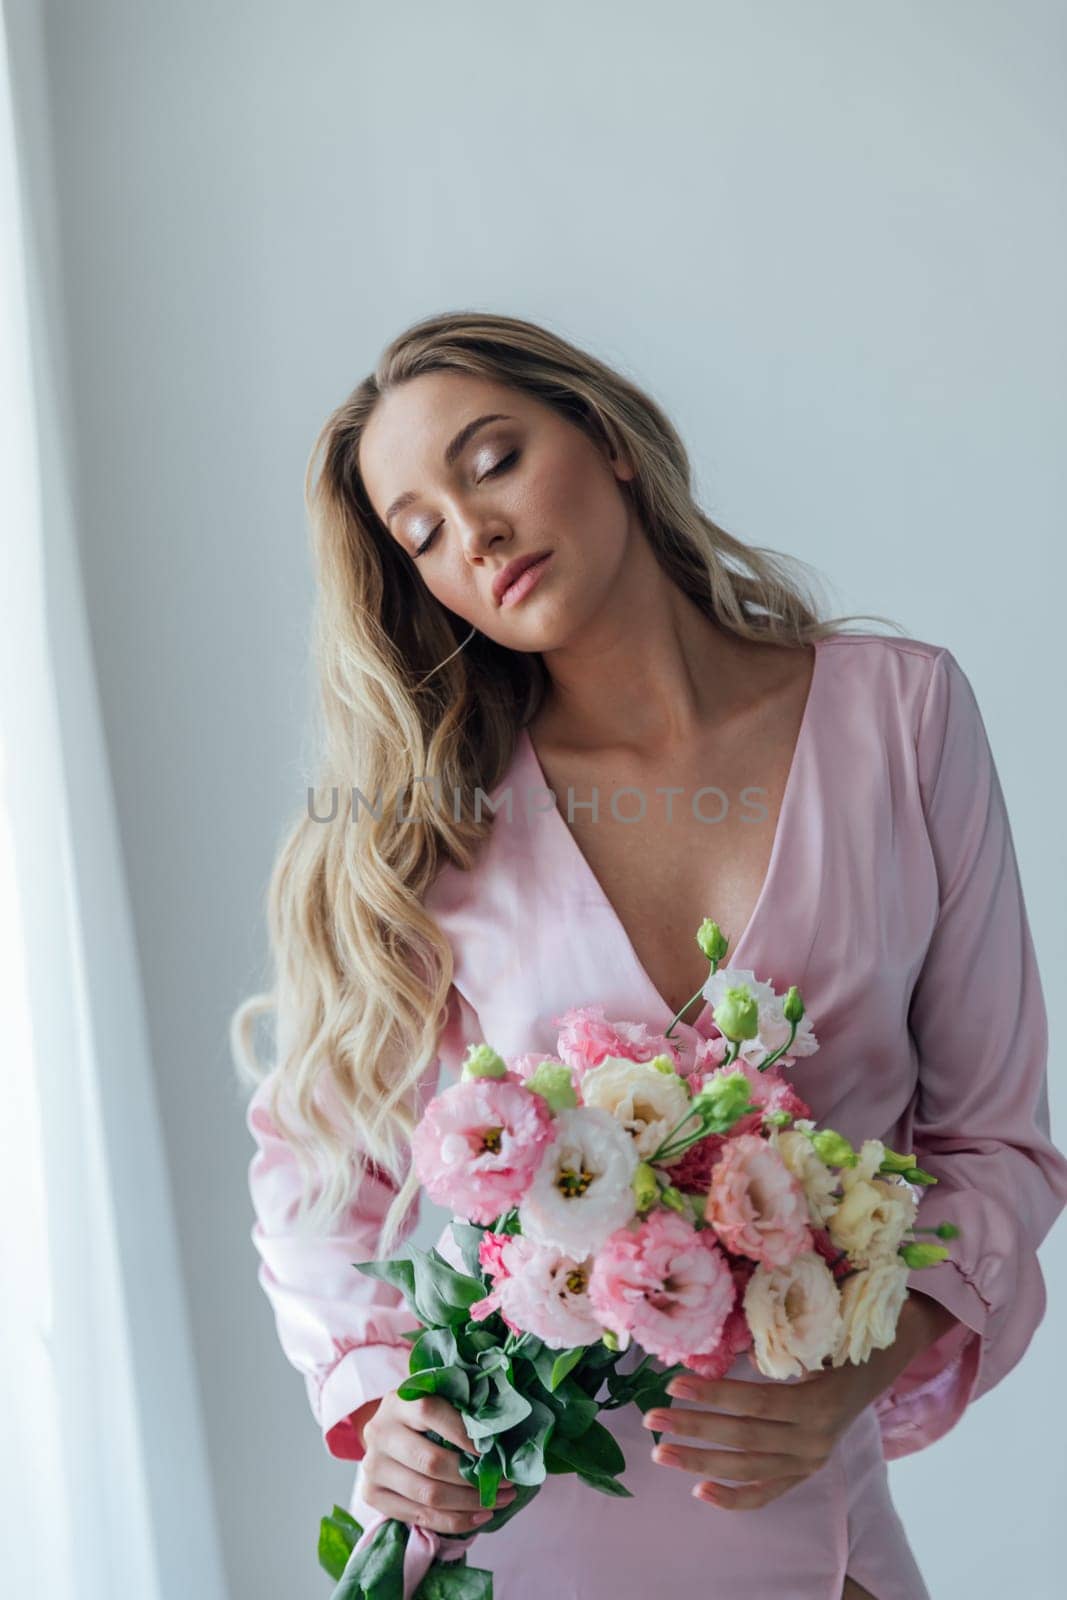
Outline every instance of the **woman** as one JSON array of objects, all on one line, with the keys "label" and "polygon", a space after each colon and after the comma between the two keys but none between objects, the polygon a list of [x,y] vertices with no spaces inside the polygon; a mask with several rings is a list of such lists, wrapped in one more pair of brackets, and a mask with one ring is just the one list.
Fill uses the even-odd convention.
[{"label": "woman", "polygon": [[[745,1359],[671,1408],[655,1451],[636,1409],[615,1415],[632,1503],[551,1477],[523,1513],[474,1548],[504,1600],[543,1595],[644,1600],[664,1573],[701,1580],[703,1594],[918,1600],[928,1594],[889,1494],[885,1462],[935,1441],[1019,1360],[1045,1310],[1037,1248],[1067,1200],[1067,1161],[1050,1141],[1045,1083],[1046,1015],[1002,794],[970,684],[949,651],[917,640],[837,629],[847,618],[823,620],[786,559],[735,541],[695,506],[684,445],[656,404],[616,372],[543,329],[505,317],[457,313],[409,328],[324,426],[308,477],[318,574],[317,648],[325,724],[319,786],[336,793],[295,823],[276,865],[269,904],[276,990],[247,1002],[234,1022],[239,1061],[256,1011],[276,1004],[277,1061],[248,1106],[259,1273],[331,1454],[363,1463],[351,1504],[449,1534],[477,1531],[477,1495],[426,1430],[468,1446],[460,1415],[442,1400],[399,1401],[412,1314],[351,1263],[391,1252],[417,1222],[408,1138],[442,1064],[455,1074],[468,1043],[484,1038],[505,1055],[554,1046],[552,1019],[572,1005],[603,1001],[608,1015],[664,1027],[708,976],[692,933],[707,915],[735,934],[725,963],[803,993],[820,1049],[791,1069],[813,1116],[849,1136],[911,1151],[940,1182],[923,1196],[923,1224],[958,1223],[949,1261],[912,1273],[895,1343],[863,1364],[819,1372],[794,1385],[763,1382]],[[709,1031],[708,1007],[680,1025],[693,1038]]]}]

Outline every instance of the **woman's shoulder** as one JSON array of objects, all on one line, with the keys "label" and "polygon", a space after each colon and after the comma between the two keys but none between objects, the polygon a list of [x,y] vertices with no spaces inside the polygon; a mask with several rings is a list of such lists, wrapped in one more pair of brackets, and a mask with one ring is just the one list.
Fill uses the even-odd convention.
[{"label": "woman's shoulder", "polygon": [[915,670],[922,672],[924,663],[927,673],[937,657],[945,652],[947,647],[930,641],[888,633],[842,631],[830,634],[818,641],[818,649],[831,651],[854,664],[874,668],[895,664],[906,668],[911,661],[917,663]]},{"label": "woman's shoulder", "polygon": [[825,674],[837,681],[839,703],[849,701],[869,708],[872,701],[883,704],[888,711],[910,719],[919,714],[936,678],[946,672],[961,671],[948,646],[931,641],[908,636],[867,632],[841,632],[828,635],[817,642],[819,656],[829,669]]}]

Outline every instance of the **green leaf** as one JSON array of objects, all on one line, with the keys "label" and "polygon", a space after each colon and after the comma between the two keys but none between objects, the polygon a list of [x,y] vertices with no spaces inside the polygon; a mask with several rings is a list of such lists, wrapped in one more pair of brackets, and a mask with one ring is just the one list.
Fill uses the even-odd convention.
[{"label": "green leaf", "polygon": [[[479,1534],[491,1533],[502,1527],[539,1493],[540,1485],[526,1486],[517,1484],[515,1495],[509,1504],[494,1509],[491,1519],[478,1527]],[[460,1467],[461,1474],[473,1487],[478,1488],[477,1466],[470,1456],[465,1456]]]},{"label": "green leaf", "polygon": [[456,1365],[460,1360],[455,1333],[450,1328],[431,1328],[422,1331],[411,1353],[410,1371],[414,1373],[430,1367],[446,1367]]},{"label": "green leaf", "polygon": [[352,1554],[331,1600],[403,1600],[403,1561],[409,1531],[406,1525],[396,1520],[389,1520],[381,1524],[366,1547]]},{"label": "green leaf", "polygon": [[633,1497],[633,1492],[615,1478],[605,1475],[596,1475],[580,1471],[576,1476],[582,1481],[601,1492],[616,1497]]},{"label": "green leaf", "polygon": [[455,1240],[465,1266],[472,1277],[483,1278],[483,1271],[479,1258],[479,1249],[481,1240],[487,1229],[477,1224],[455,1219],[450,1224],[452,1236]]},{"label": "green leaf", "polygon": [[496,1447],[480,1456],[477,1463],[477,1484],[482,1508],[490,1508],[494,1506],[498,1487],[503,1475],[503,1470]]},{"label": "green leaf", "polygon": [[468,1567],[464,1562],[448,1562],[434,1561],[415,1594],[415,1600],[493,1600],[492,1573],[487,1570]]},{"label": "green leaf", "polygon": [[544,1456],[545,1447],[556,1425],[555,1413],[549,1407],[531,1396],[527,1396],[531,1407],[530,1415],[498,1438],[497,1447],[503,1457],[505,1475],[514,1483],[531,1486],[542,1484],[546,1475]]},{"label": "green leaf", "polygon": [[604,1493],[618,1497],[632,1497],[632,1492],[607,1471],[601,1471],[591,1466],[578,1467],[564,1452],[573,1441],[562,1440],[557,1434],[550,1440],[545,1452],[545,1464],[548,1472],[557,1475],[573,1472],[584,1482]]},{"label": "green leaf", "polygon": [[577,1437],[584,1433],[596,1417],[599,1409],[596,1401],[590,1398],[578,1384],[568,1378],[553,1392],[542,1386],[527,1391],[551,1409],[556,1419],[557,1432],[568,1437]]},{"label": "green leaf", "polygon": [[469,1406],[470,1384],[467,1372],[459,1366],[433,1367],[413,1373],[398,1386],[396,1392],[401,1399],[414,1400],[426,1394],[440,1395],[456,1408],[465,1410]]},{"label": "green leaf", "polygon": [[615,1409],[631,1403],[637,1404],[643,1412],[653,1406],[669,1407],[673,1399],[666,1391],[666,1386],[675,1375],[684,1370],[683,1363],[677,1363],[663,1370],[655,1364],[657,1359],[650,1355],[645,1357],[638,1368],[629,1374],[611,1373],[607,1380],[610,1397],[601,1409]]},{"label": "green leaf", "polygon": [[425,1323],[435,1326],[460,1327],[468,1321],[469,1306],[486,1295],[482,1281],[456,1271],[436,1251],[422,1252],[409,1244],[408,1248],[414,1275],[414,1311]]},{"label": "green leaf", "polygon": [[500,1344],[495,1344],[479,1352],[477,1359],[477,1365],[481,1372],[488,1375],[498,1371],[510,1374],[512,1370],[512,1359],[504,1350]]},{"label": "green leaf", "polygon": [[477,1413],[488,1399],[491,1387],[491,1381],[487,1376],[481,1375],[471,1381],[468,1409],[472,1412]]},{"label": "green leaf", "polygon": [[321,1519],[318,1546],[319,1564],[336,1580],[341,1578],[352,1550],[362,1534],[362,1527],[345,1509],[335,1504],[331,1514]]},{"label": "green leaf", "polygon": [[357,1269],[366,1275],[386,1282],[402,1291],[410,1305],[414,1302],[415,1271],[413,1261],[402,1258],[352,1263]]},{"label": "green leaf", "polygon": [[500,1342],[498,1336],[482,1324],[469,1324],[458,1336],[461,1346],[469,1346],[474,1352],[475,1359],[479,1353],[497,1346]]},{"label": "green leaf", "polygon": [[503,1373],[497,1372],[492,1375],[492,1389],[488,1400],[475,1414],[467,1413],[464,1418],[468,1434],[476,1445],[488,1435],[499,1434],[529,1416],[532,1410],[531,1402],[514,1388]]},{"label": "green leaf", "polygon": [[580,1346],[559,1353],[551,1366],[549,1383],[545,1386],[554,1392],[561,1382],[581,1360],[585,1352],[585,1346]]},{"label": "green leaf", "polygon": [[606,1427],[595,1420],[579,1437],[569,1438],[561,1433],[554,1435],[551,1442],[553,1452],[571,1465],[574,1470],[596,1476],[612,1476],[625,1469],[625,1457],[615,1438]]},{"label": "green leaf", "polygon": [[522,1358],[530,1363],[544,1388],[551,1391],[556,1387],[551,1380],[557,1352],[539,1341],[536,1345],[524,1346],[522,1352]]},{"label": "green leaf", "polygon": [[643,1413],[652,1407],[665,1408],[672,1404],[673,1397],[667,1391],[667,1384],[680,1372],[685,1370],[683,1363],[677,1363],[661,1371],[644,1373],[639,1385],[635,1387],[632,1397],[633,1401]]}]

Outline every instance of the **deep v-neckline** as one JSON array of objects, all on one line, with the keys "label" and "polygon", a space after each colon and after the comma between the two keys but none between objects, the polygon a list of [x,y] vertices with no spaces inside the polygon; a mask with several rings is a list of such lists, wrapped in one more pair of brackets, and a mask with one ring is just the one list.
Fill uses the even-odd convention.
[{"label": "deep v-neckline", "polygon": [[[812,729],[823,639],[816,639],[808,690],[787,773],[766,872],[747,924],[727,955],[727,965],[734,970],[740,967],[761,921],[768,915],[767,906],[780,871],[779,864],[787,850],[787,837],[797,810],[801,776],[812,742]],[[561,850],[592,891],[649,1000],[666,1014],[665,1024],[674,1014],[673,1009],[657,990],[611,900],[555,803],[548,810],[548,824],[560,840]],[[548,782],[527,728],[523,726],[519,732],[520,749],[546,793],[556,794]],[[698,1013],[680,1024],[706,1033],[711,1006],[706,999]]]}]

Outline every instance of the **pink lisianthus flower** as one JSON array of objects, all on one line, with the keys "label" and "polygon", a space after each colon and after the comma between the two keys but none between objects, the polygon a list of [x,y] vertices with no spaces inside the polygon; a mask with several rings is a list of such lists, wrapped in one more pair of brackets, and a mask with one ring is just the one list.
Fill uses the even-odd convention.
[{"label": "pink lisianthus flower", "polygon": [[588,1293],[594,1311],[603,1325],[620,1337],[629,1333],[644,1349],[670,1364],[716,1350],[737,1294],[728,1259],[710,1230],[698,1230],[673,1211],[656,1210],[638,1224],[618,1229],[595,1255]]},{"label": "pink lisianthus flower", "polygon": [[485,1248],[485,1257],[495,1280],[490,1294],[470,1307],[471,1319],[479,1321],[498,1310],[509,1329],[532,1334],[553,1349],[566,1349],[599,1341],[603,1329],[594,1314],[587,1293],[591,1264],[590,1258],[577,1259],[550,1245],[542,1245],[522,1235],[489,1235],[494,1242]]},{"label": "pink lisianthus flower", "polygon": [[469,1313],[472,1320],[478,1322],[483,1321],[495,1311],[499,1311],[510,1331],[519,1334],[525,1331],[509,1320],[501,1308],[501,1292],[504,1282],[509,1275],[505,1251],[514,1236],[488,1231],[479,1240],[479,1262],[483,1269],[494,1281],[490,1293],[470,1306]]},{"label": "pink lisianthus flower", "polygon": [[557,1055],[579,1075],[598,1065],[608,1056],[643,1062],[663,1053],[677,1063],[681,1055],[676,1043],[652,1032],[645,1024],[625,1022],[609,1023],[605,1017],[605,1006],[599,1004],[572,1009],[550,1020],[560,1028],[557,1044]]},{"label": "pink lisianthus flower", "polygon": [[684,1361],[689,1370],[704,1378],[715,1380],[723,1378],[733,1365],[737,1355],[753,1347],[753,1335],[744,1308],[744,1293],[749,1279],[756,1269],[756,1263],[730,1259],[730,1267],[735,1287],[736,1300],[728,1315],[718,1344],[712,1352],[705,1354],[691,1353]]},{"label": "pink lisianthus flower", "polygon": [[481,1237],[478,1250],[479,1262],[484,1272],[488,1273],[493,1279],[506,1275],[507,1270],[504,1260],[504,1250],[512,1235],[487,1230]]},{"label": "pink lisianthus flower", "polygon": [[729,1042],[716,1028],[711,1034],[700,1039],[695,1048],[693,1083],[695,1088],[697,1083],[710,1074],[714,1069],[722,1064],[729,1050]]},{"label": "pink lisianthus flower", "polygon": [[430,1102],[412,1137],[413,1160],[419,1178],[431,1199],[459,1216],[485,1225],[521,1201],[553,1135],[553,1122],[544,1099],[505,1079],[473,1078],[453,1084]]},{"label": "pink lisianthus flower", "polygon": [[713,1171],[704,1214],[728,1250],[749,1257],[769,1267],[787,1267],[800,1252],[814,1249],[807,1199],[803,1187],[768,1141],[755,1133],[727,1138],[720,1159]]}]

